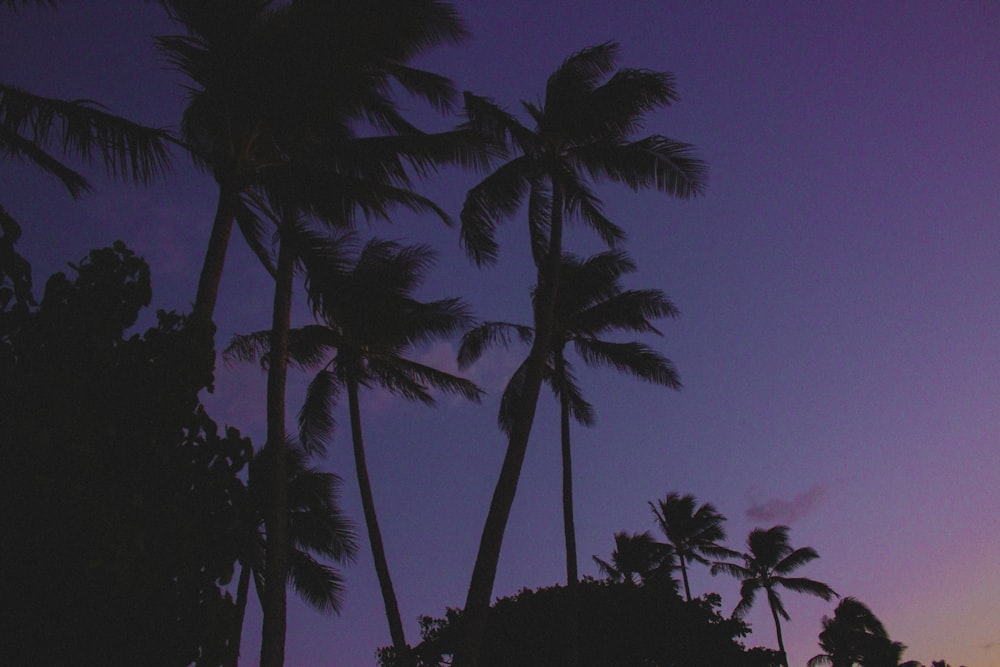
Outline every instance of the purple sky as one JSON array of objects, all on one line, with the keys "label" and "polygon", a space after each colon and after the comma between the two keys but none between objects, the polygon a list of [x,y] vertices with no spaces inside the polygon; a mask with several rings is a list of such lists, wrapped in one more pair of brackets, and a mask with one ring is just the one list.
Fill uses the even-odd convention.
[{"label": "purple sky", "polygon": [[[750,528],[787,522],[794,546],[814,546],[822,557],[801,571],[867,603],[908,651],[905,658],[982,667],[1000,666],[1000,223],[1000,5],[989,1],[887,3],[534,1],[456,3],[474,35],[469,44],[432,53],[422,64],[517,111],[519,99],[538,99],[547,76],[571,51],[610,39],[622,42],[622,65],[674,72],[683,102],[650,118],[645,129],[695,144],[711,170],[706,196],[686,203],[612,186],[601,188],[609,216],[629,231],[627,247],[640,267],[627,284],[665,289],[684,314],[651,342],[676,363],[686,388],[677,394],[605,372],[581,372],[582,385],[599,412],[595,429],[574,431],[579,554],[583,574],[597,574],[589,555],[608,556],[614,531],[653,529],[646,502],[676,490],[713,503],[728,517],[729,546],[740,548]],[[418,641],[416,618],[462,604],[482,525],[505,445],[494,426],[497,398],[521,350],[489,357],[470,373],[492,393],[482,407],[444,400],[436,411],[371,394],[363,407],[375,497],[409,639]],[[36,171],[4,163],[0,201],[25,227],[20,249],[35,267],[37,294],[49,273],[121,237],[152,264],[156,308],[189,308],[214,208],[213,183],[179,156],[170,181],[140,191],[117,185],[90,171],[98,190],[78,204]],[[155,4],[105,0],[0,18],[1,78],[47,95],[98,99],[114,111],[157,126],[177,127],[183,94],[150,45],[150,35],[171,32]],[[503,550],[495,594],[563,582],[557,420],[552,398],[544,393]],[[362,230],[385,237],[431,243],[442,255],[424,296],[464,295],[484,318],[526,321],[531,274],[522,220],[502,227],[500,263],[487,271],[472,269],[459,248],[457,230],[403,215],[397,223]],[[346,571],[348,592],[342,617],[324,617],[292,602],[287,665],[370,666],[375,648],[390,643],[369,554]],[[271,287],[241,240],[233,242],[220,297],[220,338],[267,326]],[[263,441],[264,378],[256,367],[220,368],[210,413]],[[833,603],[787,594],[791,622],[784,627],[792,666],[817,653],[816,636]],[[344,507],[362,525],[346,433],[338,433],[322,466],[345,476]],[[473,175],[447,172],[425,189],[456,216]],[[737,584],[694,570],[694,592],[719,591],[727,614],[738,601]],[[756,630],[749,644],[775,645],[770,615],[760,606],[747,617]],[[248,613],[244,664],[256,665],[259,611]],[[568,246],[580,255],[600,249],[592,233],[574,226]],[[450,364],[455,349],[442,344],[420,355]],[[289,403],[297,410],[304,379],[295,379]]]}]

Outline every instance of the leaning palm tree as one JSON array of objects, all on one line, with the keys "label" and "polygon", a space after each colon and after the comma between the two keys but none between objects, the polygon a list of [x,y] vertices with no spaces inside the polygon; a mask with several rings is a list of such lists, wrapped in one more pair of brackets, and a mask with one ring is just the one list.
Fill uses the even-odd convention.
[{"label": "leaning palm tree", "polygon": [[777,589],[783,588],[796,592],[809,594],[828,600],[837,594],[827,584],[803,577],[792,577],[786,576],[801,566],[819,557],[815,549],[808,547],[793,549],[788,542],[788,527],[780,525],[766,530],[758,528],[751,531],[747,541],[748,552],[741,554],[743,565],[729,562],[717,562],[712,565],[712,574],[722,572],[741,580],[741,599],[734,611],[734,616],[742,616],[752,607],[758,591],[765,590],[769,605],[775,623],[778,646],[784,665],[788,667],[788,661],[782,638],[780,619],[790,620]]},{"label": "leaning palm tree", "polygon": [[866,605],[853,597],[845,597],[838,603],[832,618],[824,616],[822,620],[823,629],[819,635],[819,645],[824,652],[815,656],[808,661],[808,667],[850,667],[865,663],[864,657],[875,640],[888,640],[888,635],[882,623]]},{"label": "leaning palm tree", "polygon": [[[619,331],[660,334],[650,321],[655,318],[676,316],[676,309],[661,290],[626,290],[620,283],[621,276],[636,270],[633,261],[622,251],[608,251],[583,260],[565,254],[560,269],[564,284],[557,297],[552,337],[553,341],[545,375],[560,403],[564,530],[566,547],[567,580],[570,586],[578,580],[572,484],[571,417],[584,426],[594,425],[595,417],[593,406],[584,398],[565,353],[571,343],[587,366],[609,366],[649,382],[676,389],[680,387],[678,376],[670,361],[644,344],[636,342],[614,342],[602,338],[607,334]],[[508,344],[516,336],[529,343],[533,334],[531,327],[501,322],[486,322],[464,334],[458,358],[460,368],[466,367],[480,357],[487,347],[494,344]],[[522,364],[509,381],[502,399],[498,421],[503,432],[510,434],[523,385],[526,365]]]},{"label": "leaning palm tree", "polygon": [[639,140],[632,139],[645,114],[677,100],[671,74],[633,69],[614,70],[619,46],[610,42],[572,54],[549,78],[542,103],[523,103],[535,126],[527,126],[491,101],[466,93],[467,125],[511,146],[516,155],[469,191],[461,215],[461,238],[471,258],[479,264],[493,263],[497,259],[496,225],[516,213],[527,198],[528,206],[528,235],[537,267],[533,342],[525,365],[523,390],[513,417],[505,456],[484,526],[464,609],[465,635],[455,655],[455,667],[468,667],[477,663],[507,520],[514,500],[542,382],[550,355],[563,249],[563,226],[567,216],[577,216],[611,246],[625,237],[622,229],[606,218],[586,177],[622,182],[636,190],[649,187],[680,197],[690,197],[703,190],[704,164],[691,156],[691,147],[656,134]]},{"label": "leaning palm tree", "polygon": [[[307,604],[324,613],[340,612],[342,603],[343,579],[338,571],[320,559],[342,564],[353,562],[358,548],[353,523],[344,516],[339,506],[340,478],[332,473],[325,473],[307,464],[307,454],[299,447],[289,447],[287,460],[290,549],[289,583]],[[240,565],[236,597],[237,611],[231,642],[230,667],[237,667],[244,615],[248,599],[249,586],[252,579],[259,600],[263,599],[265,584],[266,541],[264,519],[266,507],[273,495],[266,490],[273,477],[268,469],[273,460],[266,448],[252,460],[245,503],[241,509],[239,561]]]},{"label": "leaning palm tree", "polygon": [[729,558],[738,556],[738,553],[720,545],[720,541],[725,539],[725,532],[722,525],[726,519],[716,509],[710,502],[698,506],[695,496],[688,494],[682,496],[675,492],[671,492],[663,499],[649,505],[653,512],[659,527],[672,547],[678,558],[686,599],[691,601],[691,595],[687,571],[687,563],[692,561],[710,566],[710,562],[705,556],[716,558]]},{"label": "leaning palm tree", "polygon": [[[320,369],[307,389],[306,399],[299,415],[301,440],[306,447],[321,452],[335,425],[332,413],[342,390],[347,394],[355,465],[369,540],[396,655],[407,664],[409,654],[384,549],[367,468],[360,409],[360,388],[377,386],[404,398],[434,405],[433,389],[479,401],[482,391],[470,381],[411,360],[404,356],[413,346],[451,335],[468,325],[471,318],[464,303],[454,298],[423,303],[411,297],[434,260],[432,251],[424,246],[401,246],[394,242],[375,240],[366,244],[354,264],[346,269],[326,262],[308,265],[307,290],[315,313],[321,323],[289,331],[289,361],[306,369]],[[226,352],[228,359],[268,359],[269,331],[236,337]]]},{"label": "leaning palm tree", "polygon": [[615,547],[610,556],[610,561],[606,561],[594,555],[593,559],[602,573],[612,582],[621,582],[632,585],[644,584],[648,581],[670,579],[669,574],[674,566],[674,554],[669,547],[657,542],[649,532],[629,534],[623,531],[614,534]]}]

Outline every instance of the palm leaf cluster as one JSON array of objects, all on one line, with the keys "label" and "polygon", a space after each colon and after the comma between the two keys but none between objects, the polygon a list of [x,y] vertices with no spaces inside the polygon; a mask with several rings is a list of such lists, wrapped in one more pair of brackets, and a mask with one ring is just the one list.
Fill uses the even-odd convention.
[{"label": "palm leaf cluster", "polygon": [[649,504],[657,523],[677,557],[687,600],[691,601],[691,594],[687,571],[687,563],[695,562],[705,565],[712,564],[705,556],[718,559],[738,556],[737,552],[721,546],[720,542],[726,538],[723,526],[725,519],[710,502],[699,506],[695,497],[689,494],[681,495],[672,491],[662,500]]},{"label": "palm leaf cluster", "polygon": [[[0,160],[12,160],[30,164],[57,179],[75,199],[92,190],[92,185],[84,175],[65,161],[72,157],[88,165],[100,163],[113,178],[145,184],[165,175],[170,169],[171,164],[167,146],[173,140],[166,131],[142,125],[110,113],[99,103],[87,99],[67,100],[37,95],[18,86],[0,82]],[[56,7],[56,0],[3,0],[0,8],[17,12],[23,6]]]},{"label": "palm leaf cluster", "polygon": [[732,562],[717,562],[712,565],[712,572],[729,574],[741,581],[741,598],[734,611],[734,615],[741,616],[748,612],[760,591],[764,591],[775,623],[779,649],[787,666],[787,660],[781,630],[780,619],[791,620],[778,590],[783,588],[794,592],[810,594],[828,600],[837,594],[829,585],[808,578],[787,576],[803,565],[819,557],[815,549],[809,547],[791,548],[788,539],[789,527],[779,525],[766,530],[758,528],[752,531],[747,540],[748,551],[741,555],[743,565]]},{"label": "palm leaf cluster", "polygon": [[914,661],[900,662],[905,646],[899,642],[891,640],[883,624],[865,604],[853,597],[845,597],[838,603],[832,618],[824,616],[822,620],[822,630],[819,635],[819,644],[823,652],[808,660],[808,667],[856,667],[917,667],[920,663]]}]

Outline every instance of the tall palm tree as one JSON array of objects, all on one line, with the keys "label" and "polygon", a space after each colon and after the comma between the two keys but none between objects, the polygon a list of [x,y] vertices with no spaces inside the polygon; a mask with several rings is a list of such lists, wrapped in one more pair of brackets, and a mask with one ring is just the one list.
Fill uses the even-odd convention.
[{"label": "tall palm tree", "polygon": [[766,530],[757,528],[750,532],[747,542],[748,551],[742,554],[743,565],[729,562],[717,562],[712,565],[712,574],[722,572],[741,580],[741,599],[734,611],[734,616],[742,616],[752,607],[758,591],[765,590],[776,629],[778,645],[784,664],[788,667],[788,661],[782,638],[780,619],[791,620],[781,600],[778,589],[783,588],[794,592],[810,594],[828,600],[837,593],[827,584],[803,577],[792,577],[786,576],[806,563],[819,557],[817,552],[811,547],[792,548],[788,542],[789,527],[780,525]]},{"label": "tall palm tree", "polygon": [[[360,388],[376,386],[407,399],[434,405],[432,388],[479,401],[482,391],[471,382],[404,357],[411,347],[459,332],[471,319],[463,302],[454,298],[423,303],[411,297],[434,260],[432,251],[424,246],[401,246],[394,242],[373,240],[364,246],[355,264],[346,270],[326,262],[308,266],[307,289],[315,314],[323,322],[289,331],[289,361],[307,369],[320,369],[308,388],[305,401],[299,416],[302,443],[308,448],[321,451],[335,424],[332,413],[342,390],[347,393],[355,466],[369,540],[396,655],[407,665],[409,655],[379,527],[366,462],[360,407]],[[270,340],[269,331],[236,337],[226,352],[229,358],[246,360],[265,358]]]},{"label": "tall palm tree", "polygon": [[[181,123],[182,136],[197,164],[209,170],[219,185],[219,198],[195,302],[194,317],[211,321],[232,227],[235,220],[253,250],[266,261],[266,248],[261,242],[261,222],[252,209],[261,203],[256,187],[274,169],[289,169],[303,150],[324,152],[334,164],[342,158],[343,141],[357,138],[357,125],[366,125],[391,134],[408,135],[409,145],[389,144],[381,138],[352,143],[351,159],[363,154],[407,160],[419,170],[428,166],[426,138],[402,117],[388,91],[393,83],[442,110],[449,109],[454,92],[447,78],[411,67],[408,62],[437,45],[461,41],[467,33],[451,4],[434,0],[378,0],[362,3],[339,0],[321,3],[300,0],[279,4],[271,0],[225,0],[209,3],[198,0],[162,0],[165,9],[187,34],[159,37],[158,44],[170,62],[189,79],[189,101]],[[339,186],[343,186],[349,171],[344,171]]]},{"label": "tall palm tree", "polygon": [[[649,382],[676,389],[680,387],[678,376],[670,361],[647,346],[637,342],[614,342],[603,339],[604,335],[618,331],[660,333],[652,324],[651,319],[678,315],[676,309],[661,290],[625,290],[619,279],[637,268],[623,251],[607,251],[583,260],[565,254],[560,269],[565,284],[557,295],[552,337],[553,341],[546,376],[560,404],[564,528],[566,548],[567,580],[570,586],[578,580],[578,573],[573,505],[570,420],[574,417],[578,423],[589,426],[596,421],[593,406],[583,397],[566,354],[567,345],[572,344],[587,366],[609,366]],[[486,322],[464,334],[458,357],[460,368],[464,368],[479,358],[490,344],[508,344],[514,335],[529,343],[534,332],[530,327],[501,322]],[[510,434],[523,385],[526,365],[522,363],[509,382],[503,396],[498,422],[503,432]]]},{"label": "tall palm tree", "polygon": [[[288,498],[290,527],[289,583],[309,605],[324,613],[339,612],[342,604],[343,578],[337,570],[316,557],[342,564],[353,562],[358,549],[353,523],[344,516],[339,506],[340,478],[332,473],[325,473],[308,465],[306,452],[297,447],[290,447],[288,459]],[[266,506],[273,496],[266,489],[273,478],[267,469],[272,461],[268,451],[262,450],[251,464],[246,502],[243,507],[240,528],[240,572],[237,588],[237,615],[231,641],[230,667],[237,667],[244,615],[248,599],[249,585],[252,578],[259,599],[263,599],[265,578],[266,543],[264,519]]]},{"label": "tall palm tree", "polygon": [[[101,163],[112,177],[144,184],[164,175],[171,168],[167,146],[171,139],[165,130],[146,127],[110,113],[97,103],[89,100],[65,100],[40,96],[13,85],[0,82],[0,159],[18,160],[32,164],[60,181],[75,200],[93,188],[86,178],[52,153],[54,148],[64,156],[72,156],[87,163]],[[17,12],[20,5],[55,6],[55,1],[5,0],[0,6]]]},{"label": "tall palm tree", "polygon": [[[209,328],[233,222],[276,279],[272,318],[268,388],[268,441],[275,450],[274,494],[267,536],[281,545],[287,541],[282,445],[285,441],[284,398],[295,252],[289,239],[307,215],[337,227],[350,226],[359,211],[369,218],[385,217],[388,205],[395,203],[445,213],[409,191],[408,166],[420,174],[441,161],[475,162],[461,133],[425,136],[403,118],[389,92],[393,84],[445,111],[450,105],[454,90],[446,78],[411,67],[409,61],[434,45],[461,40],[466,32],[451,5],[433,0],[378,0],[370,3],[251,0],[224,0],[207,4],[199,0],[162,0],[169,13],[188,33],[157,40],[170,61],[190,79],[189,102],[182,121],[182,133],[196,162],[210,170],[219,185],[219,198],[194,308],[194,319]],[[266,593],[261,663],[267,667],[283,664],[285,548],[279,546],[267,564],[273,585]],[[278,230],[276,259],[271,257],[262,231],[270,220]],[[358,136],[373,129],[388,136]]]},{"label": "tall palm tree", "polygon": [[648,532],[630,534],[623,531],[614,534],[615,547],[611,554],[610,561],[605,561],[594,555],[593,559],[602,573],[611,581],[635,585],[642,584],[652,580],[671,580],[670,572],[675,565],[674,554],[668,546],[660,543]]},{"label": "tall palm tree", "polygon": [[520,475],[541,386],[553,344],[552,336],[563,249],[563,227],[566,216],[578,216],[611,246],[623,238],[625,233],[604,215],[586,177],[622,182],[636,190],[651,187],[675,196],[690,197],[703,190],[704,164],[691,156],[691,146],[656,135],[636,140],[632,139],[645,114],[677,100],[672,77],[666,73],[632,69],[614,70],[619,46],[610,42],[572,54],[549,78],[542,103],[523,103],[535,126],[530,128],[489,100],[466,93],[467,125],[511,146],[516,155],[469,191],[461,215],[461,239],[472,259],[482,265],[496,260],[498,247],[493,234],[498,223],[515,214],[527,197],[529,239],[537,267],[533,342],[525,365],[523,390],[511,426],[505,457],[486,519],[464,609],[465,636],[455,656],[455,667],[476,666],[505,530]]},{"label": "tall palm tree", "polygon": [[649,505],[653,512],[658,525],[676,554],[679,562],[686,599],[691,601],[691,595],[687,571],[687,563],[692,561],[710,566],[710,562],[705,556],[716,558],[729,558],[738,556],[738,553],[720,545],[719,542],[725,539],[725,532],[722,524],[726,520],[710,502],[698,506],[695,496],[688,494],[682,496],[675,492],[669,492],[665,498]]}]

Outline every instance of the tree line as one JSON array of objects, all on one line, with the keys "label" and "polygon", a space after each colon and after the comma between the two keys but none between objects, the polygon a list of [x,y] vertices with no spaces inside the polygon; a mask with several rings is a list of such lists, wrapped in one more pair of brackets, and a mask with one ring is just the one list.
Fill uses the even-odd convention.
[{"label": "tree line", "polygon": [[[390,630],[394,665],[412,666],[422,660],[405,636],[386,559],[365,459],[359,388],[377,385],[408,399],[433,404],[436,390],[478,401],[483,392],[467,379],[415,362],[407,354],[426,341],[463,334],[458,361],[467,368],[491,345],[522,341],[529,350],[504,391],[497,423],[508,444],[484,525],[452,656],[456,667],[486,664],[490,603],[501,549],[543,383],[559,400],[571,663],[583,658],[585,607],[595,585],[579,581],[572,499],[571,421],[591,425],[594,415],[566,353],[570,344],[585,365],[610,367],[656,385],[679,389],[679,376],[668,359],[642,341],[618,342],[610,333],[656,334],[655,321],[678,313],[663,291],[625,289],[620,279],[636,268],[622,248],[626,231],[606,217],[594,185],[606,180],[686,199],[704,192],[707,170],[688,144],[660,135],[638,136],[644,119],[679,100],[671,74],[618,66],[619,46],[611,41],[572,53],[549,77],[538,102],[523,102],[524,119],[484,95],[457,91],[446,77],[413,66],[416,57],[468,37],[456,8],[438,0],[370,1],[159,0],[177,32],[155,38],[163,58],[185,78],[186,107],[176,133],[144,127],[88,103],[45,98],[0,82],[0,155],[36,165],[77,197],[91,189],[88,180],[61,159],[70,154],[139,184],[168,175],[175,150],[194,160],[218,184],[217,204],[191,315],[160,313],[158,326],[140,336],[124,337],[150,298],[148,268],[123,245],[93,252],[68,275],[50,277],[40,303],[32,297],[30,267],[14,248],[21,226],[1,208],[3,452],[9,482],[4,524],[25,540],[6,543],[12,559],[41,578],[57,564],[31,554],[58,554],[56,531],[37,530],[42,525],[64,526],[83,559],[55,587],[65,593],[94,585],[82,604],[104,589],[122,603],[120,627],[96,616],[60,648],[29,632],[11,646],[11,655],[94,650],[126,626],[134,640],[106,662],[157,664],[236,664],[248,590],[252,581],[263,609],[261,666],[283,665],[288,586],[319,609],[337,610],[343,577],[335,567],[356,557],[356,531],[336,506],[340,480],[313,467],[336,427],[334,411],[344,393],[365,527]],[[412,296],[434,261],[431,248],[358,238],[351,230],[358,220],[387,220],[400,208],[452,222],[451,215],[418,191],[420,178],[455,164],[483,175],[468,193],[458,217],[460,240],[471,261],[481,266],[498,262],[497,225],[520,218],[536,269],[529,323],[479,321],[459,298],[422,302]],[[223,350],[226,360],[261,362],[267,370],[266,439],[257,451],[234,429],[221,434],[198,402],[198,392],[210,388],[217,344],[213,320],[228,244],[236,227],[274,281],[271,328],[235,337]],[[742,564],[720,560],[711,567],[743,579],[746,608],[757,590],[766,590],[783,654],[779,617],[788,618],[772,585],[816,553],[787,546],[787,530],[778,527],[752,534]],[[425,133],[404,117],[398,91],[460,121],[449,131]],[[688,565],[731,553],[678,543],[655,552],[658,570],[675,557],[689,603]],[[293,430],[287,425],[285,389],[289,364],[316,372]],[[582,259],[567,252],[566,222],[580,221],[608,246],[607,251]],[[149,615],[136,612],[133,592],[158,590],[168,602],[150,602],[178,632],[166,650]],[[292,327],[290,303],[299,274],[316,323]],[[624,567],[634,546],[624,539],[605,570],[633,583],[647,575]],[[833,590],[809,579],[785,579],[788,588],[829,597]],[[165,562],[153,545],[181,543],[185,560]],[[49,601],[27,618],[36,630],[50,626]],[[675,510],[670,496],[653,511],[665,527]],[[7,12],[58,3],[4,0]],[[179,526],[180,505],[205,521]],[[12,509],[41,494],[28,513]],[[225,588],[236,578],[235,598]]]}]

